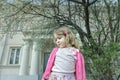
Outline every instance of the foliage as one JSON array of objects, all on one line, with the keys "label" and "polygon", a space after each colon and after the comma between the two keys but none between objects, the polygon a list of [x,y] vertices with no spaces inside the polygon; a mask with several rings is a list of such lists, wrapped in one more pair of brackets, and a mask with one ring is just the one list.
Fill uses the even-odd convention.
[{"label": "foliage", "polygon": [[[107,80],[111,80],[113,78],[116,80],[119,74],[118,75],[119,71],[120,65],[118,61],[119,61],[120,48],[118,44],[113,42],[112,41],[109,45],[102,47],[104,51],[105,54],[101,55],[101,56],[95,53],[94,54],[90,48],[86,48],[83,52],[85,56],[86,64],[87,73],[88,79],[91,78],[89,79],[96,80],[102,80],[100,79]],[[112,75],[114,76],[111,76]]]}]

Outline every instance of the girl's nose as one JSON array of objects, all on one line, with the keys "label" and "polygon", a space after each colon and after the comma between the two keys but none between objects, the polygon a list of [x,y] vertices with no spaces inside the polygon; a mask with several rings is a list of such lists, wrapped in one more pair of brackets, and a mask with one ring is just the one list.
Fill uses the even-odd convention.
[{"label": "girl's nose", "polygon": [[57,40],[57,43],[59,43],[59,40]]}]

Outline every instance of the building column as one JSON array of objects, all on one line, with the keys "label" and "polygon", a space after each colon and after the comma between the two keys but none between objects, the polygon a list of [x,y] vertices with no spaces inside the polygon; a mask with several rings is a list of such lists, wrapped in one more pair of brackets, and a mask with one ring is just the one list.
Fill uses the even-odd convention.
[{"label": "building column", "polygon": [[34,40],[33,43],[32,56],[30,68],[30,75],[38,75],[39,70],[38,65],[39,67],[39,62],[38,64],[39,60],[39,54],[37,48],[38,44],[37,46],[37,41]]},{"label": "building column", "polygon": [[20,67],[19,74],[20,75],[28,75],[29,69],[29,54],[30,50],[29,52],[30,48],[30,42],[29,44],[30,39],[24,39],[24,43],[23,50],[22,54]]},{"label": "building column", "polygon": [[0,40],[1,41],[0,44],[0,64],[2,64],[4,60],[3,61],[5,53],[3,52],[5,52],[6,44],[8,39],[6,38],[8,38],[8,34],[5,34],[3,38],[1,39],[3,40]]}]

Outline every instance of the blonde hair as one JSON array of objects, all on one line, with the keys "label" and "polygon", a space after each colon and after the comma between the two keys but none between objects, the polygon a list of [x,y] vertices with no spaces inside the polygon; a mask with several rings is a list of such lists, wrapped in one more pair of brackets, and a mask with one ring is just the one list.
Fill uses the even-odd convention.
[{"label": "blonde hair", "polygon": [[[61,27],[59,28],[54,30],[53,34],[60,35],[64,35],[66,38],[67,46],[70,47],[71,46],[79,49],[79,44],[72,31],[67,27]],[[55,43],[55,38],[54,41]],[[70,45],[69,46],[69,44],[70,44]]]}]

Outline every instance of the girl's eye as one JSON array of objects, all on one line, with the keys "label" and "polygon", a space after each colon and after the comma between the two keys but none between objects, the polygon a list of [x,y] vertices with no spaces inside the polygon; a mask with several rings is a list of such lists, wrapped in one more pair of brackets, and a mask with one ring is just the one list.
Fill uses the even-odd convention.
[{"label": "girl's eye", "polygon": [[60,39],[62,38],[60,37],[59,37],[54,40],[56,41]]},{"label": "girl's eye", "polygon": [[61,39],[61,37],[58,37],[58,39]]}]

